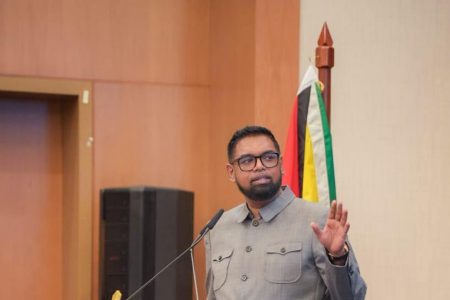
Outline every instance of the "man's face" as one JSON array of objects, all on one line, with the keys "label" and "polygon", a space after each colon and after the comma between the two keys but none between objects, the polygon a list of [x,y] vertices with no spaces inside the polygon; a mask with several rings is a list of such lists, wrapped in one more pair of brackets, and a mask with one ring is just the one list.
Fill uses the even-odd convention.
[{"label": "man's face", "polygon": [[230,180],[235,182],[242,193],[248,198],[254,201],[264,201],[272,199],[278,192],[281,186],[281,159],[275,167],[269,168],[263,165],[260,158],[257,159],[255,167],[249,171],[242,171],[238,165],[237,159],[247,156],[247,155],[258,156],[271,152],[277,152],[277,151],[271,139],[264,135],[247,136],[240,140],[235,146],[233,158],[234,164],[227,164],[227,169]]}]

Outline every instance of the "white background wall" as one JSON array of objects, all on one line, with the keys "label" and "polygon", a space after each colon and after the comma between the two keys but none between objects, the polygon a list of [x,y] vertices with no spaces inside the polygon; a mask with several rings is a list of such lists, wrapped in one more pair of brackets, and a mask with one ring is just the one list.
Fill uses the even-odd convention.
[{"label": "white background wall", "polygon": [[324,21],[328,23],[335,46],[335,65],[332,75],[332,126],[338,198],[350,209],[350,238],[357,253],[362,273],[368,284],[368,299],[450,299],[450,1],[444,0],[397,1],[385,0],[374,1],[338,0],[302,0],[301,5],[300,65],[302,75],[314,54],[317,38]]}]

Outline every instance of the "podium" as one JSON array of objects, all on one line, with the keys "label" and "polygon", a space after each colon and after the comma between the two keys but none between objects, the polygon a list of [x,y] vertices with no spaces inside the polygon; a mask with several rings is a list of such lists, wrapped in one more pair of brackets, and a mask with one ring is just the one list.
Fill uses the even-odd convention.
[{"label": "podium", "polygon": [[[110,300],[115,290],[120,290],[122,294],[122,299],[125,299],[166,264],[191,244],[193,236],[193,206],[194,196],[192,192],[172,189],[143,186],[136,187],[106,188],[101,190],[101,195],[100,274],[100,300]],[[151,300],[149,299],[190,299],[192,295],[192,270],[190,258],[188,254],[132,299]]]}]

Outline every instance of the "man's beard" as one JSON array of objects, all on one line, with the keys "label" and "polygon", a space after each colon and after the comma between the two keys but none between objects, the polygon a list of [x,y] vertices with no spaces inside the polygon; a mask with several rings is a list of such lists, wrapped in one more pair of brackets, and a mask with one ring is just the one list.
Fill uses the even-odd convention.
[{"label": "man's beard", "polygon": [[280,190],[281,184],[281,175],[280,178],[275,182],[272,181],[266,184],[258,185],[254,185],[256,186],[251,185],[249,189],[247,189],[240,185],[238,181],[236,181],[236,183],[240,191],[248,198],[254,201],[264,201],[272,199],[278,192]]}]

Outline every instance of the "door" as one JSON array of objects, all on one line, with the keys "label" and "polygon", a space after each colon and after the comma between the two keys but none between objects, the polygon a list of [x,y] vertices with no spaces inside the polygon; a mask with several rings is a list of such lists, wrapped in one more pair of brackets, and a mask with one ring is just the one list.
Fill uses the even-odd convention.
[{"label": "door", "polygon": [[38,97],[24,94],[4,94],[0,95],[0,234],[1,241],[0,254],[0,299],[53,299],[58,300],[63,298],[63,270],[62,217],[63,213],[62,200],[63,191],[62,122],[61,101],[43,96]]}]

